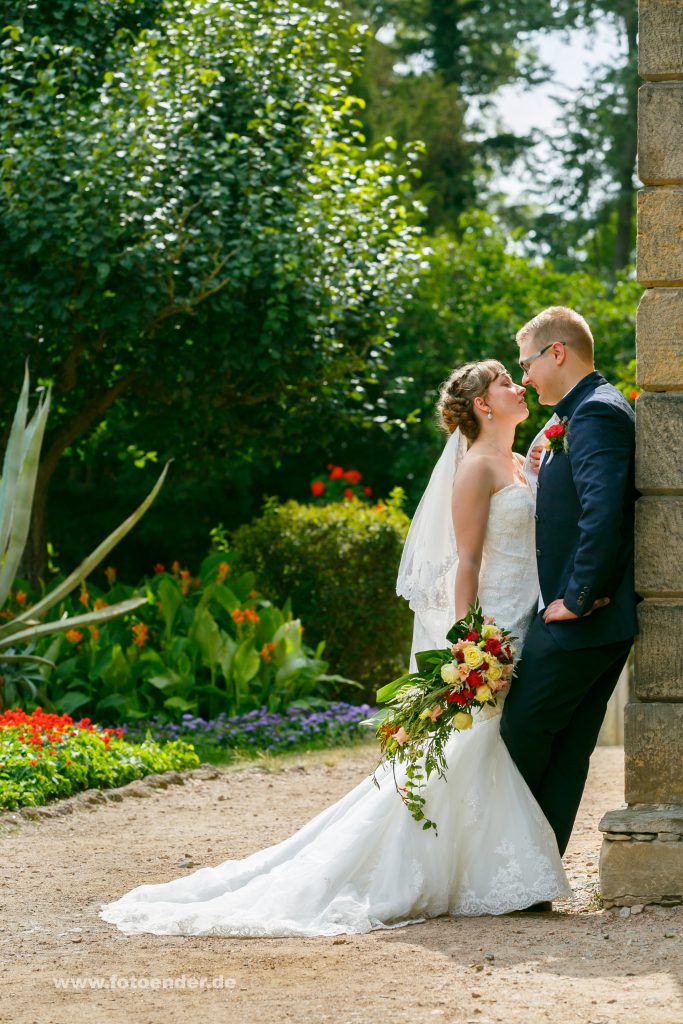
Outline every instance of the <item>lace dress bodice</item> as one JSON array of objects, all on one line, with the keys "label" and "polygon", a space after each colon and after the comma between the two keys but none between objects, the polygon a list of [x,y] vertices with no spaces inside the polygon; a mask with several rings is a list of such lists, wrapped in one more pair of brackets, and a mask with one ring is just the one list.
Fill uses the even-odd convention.
[{"label": "lace dress bodice", "polygon": [[[534,495],[528,485],[512,484],[496,492],[491,498],[479,580],[479,599],[484,612],[494,617],[496,623],[510,631],[517,639],[515,646],[519,650],[536,608],[539,590],[535,551]],[[446,579],[440,606],[428,608],[416,613],[414,623],[413,652],[445,646],[445,637],[455,618],[455,566]],[[416,668],[414,655],[411,659],[411,671]]]},{"label": "lace dress bodice", "polygon": [[535,548],[534,498],[528,486],[513,484],[497,492],[492,496],[479,579],[479,598],[484,612],[494,617],[496,621],[517,636],[520,646],[537,605],[539,586]]}]

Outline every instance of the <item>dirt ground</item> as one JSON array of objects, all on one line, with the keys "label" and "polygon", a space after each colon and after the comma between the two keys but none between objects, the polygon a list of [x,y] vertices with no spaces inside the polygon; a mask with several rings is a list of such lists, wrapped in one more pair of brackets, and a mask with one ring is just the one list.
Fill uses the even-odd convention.
[{"label": "dirt ground", "polygon": [[89,1022],[152,1024],[320,1022],[339,1024],[409,1022],[536,1024],[547,1020],[560,1024],[683,1024],[683,908],[651,908],[623,917],[616,911],[600,911],[597,895],[600,815],[623,804],[623,750],[598,747],[574,835],[565,861],[575,895],[549,915],[435,919],[426,923],[350,937],[315,939],[243,939],[139,935],[128,937],[96,916],[101,904],[144,882],[163,882],[198,867],[240,857],[283,839],[361,780],[375,766],[375,746],[278,758],[261,767],[198,770],[163,788],[139,782],[104,797],[91,792],[56,806],[50,816],[29,820],[17,814],[0,816],[0,847],[5,879],[0,917],[0,1020],[17,1024],[82,1024]]}]

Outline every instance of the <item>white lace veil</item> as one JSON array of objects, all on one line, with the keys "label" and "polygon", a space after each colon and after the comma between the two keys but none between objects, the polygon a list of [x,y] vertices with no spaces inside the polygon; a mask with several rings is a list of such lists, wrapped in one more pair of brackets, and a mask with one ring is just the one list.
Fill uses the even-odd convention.
[{"label": "white lace veil", "polygon": [[446,633],[455,620],[455,577],[458,559],[451,507],[453,483],[456,471],[467,449],[467,442],[458,427],[451,435],[435,467],[412,521],[403,550],[396,585],[397,594],[405,598],[415,613],[414,633],[411,655],[411,671],[415,668],[415,651],[446,646]]}]

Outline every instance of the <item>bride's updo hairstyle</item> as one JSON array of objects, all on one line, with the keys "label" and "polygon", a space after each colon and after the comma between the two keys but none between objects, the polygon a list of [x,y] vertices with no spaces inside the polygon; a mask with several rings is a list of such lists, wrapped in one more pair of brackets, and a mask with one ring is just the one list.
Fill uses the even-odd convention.
[{"label": "bride's updo hairstyle", "polygon": [[474,398],[484,397],[491,383],[502,373],[506,372],[504,366],[496,360],[490,359],[467,363],[453,371],[447,380],[440,385],[437,411],[441,426],[451,434],[459,427],[466,439],[471,443],[477,438],[480,432],[480,423],[474,407]]}]

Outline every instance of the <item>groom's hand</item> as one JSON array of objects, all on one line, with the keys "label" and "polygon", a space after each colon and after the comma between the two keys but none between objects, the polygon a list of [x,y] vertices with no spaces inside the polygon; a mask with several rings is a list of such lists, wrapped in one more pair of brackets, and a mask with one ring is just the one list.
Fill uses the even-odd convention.
[{"label": "groom's hand", "polygon": [[[561,621],[570,620],[580,618],[566,607],[561,599],[557,599],[549,604],[544,611],[544,622]],[[596,600],[590,610],[584,614],[584,618],[599,608],[609,604],[609,598],[602,598]]]}]

